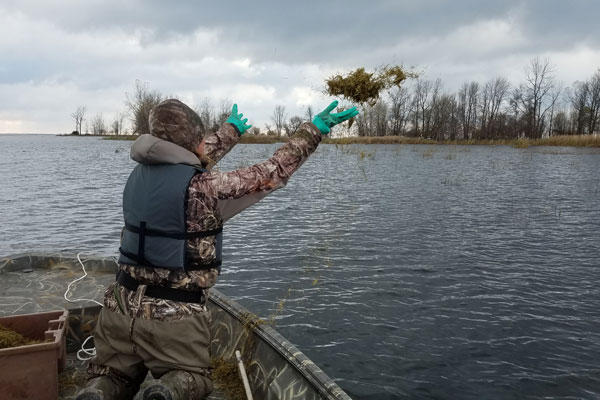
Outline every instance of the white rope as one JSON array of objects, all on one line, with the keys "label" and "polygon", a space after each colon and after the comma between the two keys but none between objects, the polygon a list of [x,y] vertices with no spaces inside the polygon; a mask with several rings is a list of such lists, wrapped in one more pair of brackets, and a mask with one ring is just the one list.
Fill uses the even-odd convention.
[{"label": "white rope", "polygon": [[81,266],[84,273],[84,275],[70,282],[64,294],[64,297],[66,301],[74,303],[74,302],[85,301],[92,302],[98,305],[103,306],[103,304],[95,300],[91,299],[82,298],[78,299],[70,299],[66,296],[70,291],[71,286],[75,283],[82,280],[83,279],[88,275],[85,269],[85,267],[83,263],[80,258],[80,256],[81,252],[77,254],[77,258]]},{"label": "white rope", "polygon": [[[95,347],[92,347],[88,349],[85,348],[85,346],[90,339],[94,337],[92,336],[88,336],[84,341],[81,346],[81,347],[77,352],[77,356],[78,360],[82,361],[86,361],[90,360],[96,355],[96,351]],[[82,353],[86,355],[87,356],[81,356]]]},{"label": "white rope", "polygon": [[[71,286],[77,282],[81,281],[83,279],[88,275],[84,265],[80,257],[81,252],[77,254],[77,258],[82,268],[84,275],[70,282],[64,294],[65,300],[72,303],[83,301],[92,302],[98,305],[103,306],[103,304],[93,299],[82,298],[76,299],[69,299],[67,296],[71,289]],[[76,353],[78,360],[83,361],[87,361],[93,358],[96,354],[95,346],[87,349],[85,347],[86,343],[94,336],[88,336],[83,342],[80,349]],[[82,356],[81,354],[85,354],[87,356]]]}]

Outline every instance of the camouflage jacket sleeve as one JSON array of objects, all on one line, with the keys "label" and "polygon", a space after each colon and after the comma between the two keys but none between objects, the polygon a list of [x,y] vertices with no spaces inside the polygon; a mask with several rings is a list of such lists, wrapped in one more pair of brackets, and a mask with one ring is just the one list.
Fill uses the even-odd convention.
[{"label": "camouflage jacket sleeve", "polygon": [[304,123],[286,144],[280,147],[270,159],[246,168],[217,174],[215,183],[218,199],[218,204],[222,220],[225,221],[266,196],[273,191],[286,185],[289,178],[306,160],[316,149],[322,138],[318,128],[313,123]]},{"label": "camouflage jacket sleeve", "polygon": [[239,135],[237,130],[231,123],[226,123],[221,126],[217,132],[211,133],[206,137],[205,152],[204,160],[210,170],[213,166],[217,163],[239,142]]}]

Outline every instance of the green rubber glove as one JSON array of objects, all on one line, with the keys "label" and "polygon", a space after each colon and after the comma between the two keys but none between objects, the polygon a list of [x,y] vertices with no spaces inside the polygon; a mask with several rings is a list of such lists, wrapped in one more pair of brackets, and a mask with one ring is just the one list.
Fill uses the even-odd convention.
[{"label": "green rubber glove", "polygon": [[252,126],[246,124],[248,120],[247,118],[242,120],[243,114],[240,113],[238,114],[237,104],[234,104],[232,110],[231,114],[226,121],[226,122],[234,125],[238,130],[241,136]]},{"label": "green rubber glove", "polygon": [[329,133],[331,128],[336,125],[349,119],[359,114],[359,111],[354,107],[339,113],[331,114],[331,112],[339,105],[337,100],[331,103],[326,109],[315,116],[312,122],[317,126],[321,133],[325,135]]}]

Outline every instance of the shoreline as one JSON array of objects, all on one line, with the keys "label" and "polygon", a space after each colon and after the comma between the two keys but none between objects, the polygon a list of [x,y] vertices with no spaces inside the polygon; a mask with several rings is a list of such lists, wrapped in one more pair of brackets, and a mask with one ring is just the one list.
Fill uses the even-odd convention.
[{"label": "shoreline", "polygon": [[[600,147],[600,135],[565,135],[538,139],[530,139],[526,138],[518,139],[478,139],[456,140],[446,140],[440,141],[429,139],[416,137],[394,136],[366,137],[324,138],[322,144],[334,144],[338,145],[353,144],[416,144],[439,145],[474,145],[497,146],[511,146],[515,148],[526,148],[532,146],[588,147]],[[289,140],[287,137],[282,137],[262,135],[253,135],[247,134],[242,136],[239,143],[246,144],[264,144],[283,143]],[[139,135],[76,135],[66,134],[61,136],[84,137],[100,137],[104,140],[121,140],[132,141],[137,139]]]}]

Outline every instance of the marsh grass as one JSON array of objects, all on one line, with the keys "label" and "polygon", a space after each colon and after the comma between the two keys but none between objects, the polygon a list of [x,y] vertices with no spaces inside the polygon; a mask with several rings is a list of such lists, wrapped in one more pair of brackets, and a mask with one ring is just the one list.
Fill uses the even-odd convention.
[{"label": "marsh grass", "polygon": [[288,137],[284,137],[265,135],[254,135],[246,133],[246,134],[242,135],[240,139],[239,143],[246,144],[264,144],[281,143],[286,143],[289,139]]},{"label": "marsh grass", "polygon": [[374,158],[374,156],[375,152],[370,152],[368,153],[364,151],[361,151],[360,154],[360,158],[361,160],[367,158]]},{"label": "marsh grass", "polygon": [[525,138],[519,139],[507,139],[487,140],[479,139],[457,140],[449,140],[439,141],[428,139],[415,137],[393,136],[371,137],[325,138],[322,143],[336,144],[340,145],[349,144],[430,144],[453,145],[482,145],[495,146],[499,145],[510,146],[517,148],[526,148],[530,146],[553,146],[576,147],[600,147],[600,135],[567,135],[563,136],[553,136],[548,138],[534,139],[529,139]]},{"label": "marsh grass", "polygon": [[270,314],[268,321],[269,324],[274,326],[276,322],[276,319],[283,313],[286,304],[290,298],[291,294],[292,294],[293,288],[289,287],[287,291],[285,296],[280,299],[276,310]]},{"label": "marsh grass", "polygon": [[530,146],[552,146],[575,147],[600,147],[600,135],[563,135],[559,136],[554,136],[546,138],[534,139],[523,138],[517,139],[480,140],[461,140],[440,142],[440,144],[475,145],[504,145],[511,146],[515,148],[526,148]]},{"label": "marsh grass", "polygon": [[439,142],[432,140],[422,138],[418,138],[399,136],[382,136],[380,137],[357,137],[333,138],[325,137],[322,142],[326,144],[336,144],[340,145],[353,144],[438,144]]},{"label": "marsh grass", "polygon": [[[110,140],[129,141],[135,141],[138,137],[139,139],[139,135],[109,135],[107,136],[101,136],[103,141],[104,140]],[[84,137],[89,135],[81,135],[81,137]]]},{"label": "marsh grass", "polygon": [[571,135],[569,136],[554,136],[547,138],[532,140],[533,143],[529,145],[538,146],[553,146],[576,147],[600,147],[600,135]]},{"label": "marsh grass", "polygon": [[447,160],[452,160],[456,159],[456,153],[448,153],[445,158]]},{"label": "marsh grass", "polygon": [[460,186],[460,181],[457,179],[453,179],[446,177],[442,182],[443,185],[448,186]]},{"label": "marsh grass", "polygon": [[364,180],[364,182],[368,182],[368,178],[364,167],[362,165],[360,166],[359,167],[361,174],[362,172],[362,177]]},{"label": "marsh grass", "polygon": [[[335,138],[324,137],[322,143],[329,144],[343,145],[352,144],[430,144],[453,145],[482,145],[495,146],[499,145],[510,146],[517,148],[526,148],[530,146],[553,146],[576,147],[600,147],[600,135],[564,135],[538,139],[496,139],[498,140],[486,139],[448,140],[440,141],[416,137],[392,136],[370,137],[357,137]],[[240,139],[240,143],[253,144],[261,144],[284,143],[288,141],[289,137],[284,137],[261,135],[244,134]],[[100,136],[105,140],[135,140],[140,136],[134,135],[112,135],[108,136]],[[92,135],[80,135],[71,137],[84,137]]]},{"label": "marsh grass", "polygon": [[512,147],[517,148],[527,148],[532,144],[530,144],[528,139],[517,139],[512,145]]}]

